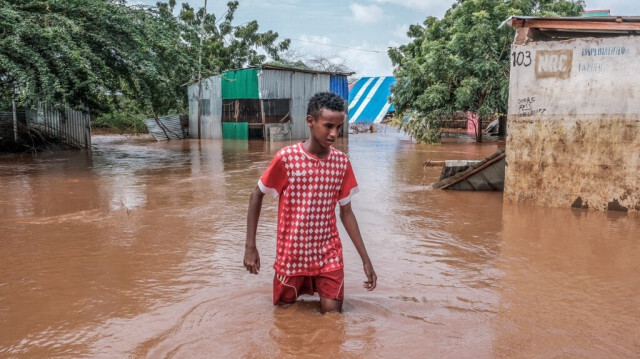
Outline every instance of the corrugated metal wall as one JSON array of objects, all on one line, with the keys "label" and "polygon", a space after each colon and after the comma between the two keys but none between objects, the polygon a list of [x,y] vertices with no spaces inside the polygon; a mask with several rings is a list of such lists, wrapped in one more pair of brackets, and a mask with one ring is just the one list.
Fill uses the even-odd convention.
[{"label": "corrugated metal wall", "polygon": [[349,100],[349,93],[347,77],[344,75],[330,75],[330,91],[335,93],[341,96],[345,100]]},{"label": "corrugated metal wall", "polygon": [[[201,139],[218,139],[222,138],[222,127],[221,123],[222,111],[222,99],[221,80],[220,76],[216,75],[202,81],[202,99],[209,100],[209,108],[202,111],[207,115],[201,115]],[[192,138],[198,138],[197,110],[198,88],[198,83],[188,86],[189,110],[189,136]]]},{"label": "corrugated metal wall", "polygon": [[292,130],[291,139],[303,139],[308,138],[309,134],[308,129],[305,122],[308,102],[315,93],[323,91],[329,91],[330,87],[330,75],[322,74],[314,74],[298,72],[278,70],[262,70],[258,73],[259,93],[260,99],[291,99],[291,112]]},{"label": "corrugated metal wall", "polygon": [[249,68],[245,69],[228,71],[222,74],[222,99],[259,99],[258,80],[258,69],[254,68]]},{"label": "corrugated metal wall", "polygon": [[[210,106],[209,111],[210,115],[201,116],[202,138],[217,139],[222,138],[222,99],[240,98],[245,99],[257,98],[266,99],[291,99],[290,107],[292,139],[306,139],[309,135],[305,121],[308,101],[316,92],[331,91],[331,76],[326,74],[317,74],[280,70],[269,70],[245,69],[224,73],[224,77],[238,82],[227,82],[219,76],[214,76],[203,81],[202,99],[208,99]],[[198,85],[194,84],[188,87],[189,105],[189,133],[191,138],[198,138],[197,128],[197,109]],[[346,91],[347,85],[345,76],[337,75],[334,80],[335,92],[344,97],[339,91]],[[252,77],[257,73],[257,93],[254,89]]]},{"label": "corrugated metal wall", "polygon": [[145,119],[144,121],[151,136],[158,141],[168,140],[185,139],[185,134],[183,131],[180,115],[172,115],[156,118]]},{"label": "corrugated metal wall", "polygon": [[50,136],[54,137],[71,146],[79,148],[91,148],[91,137],[90,116],[88,111],[80,111],[67,108],[63,110],[57,110],[54,107],[43,102],[38,102],[35,110],[26,110],[26,116],[27,126],[36,128]]}]

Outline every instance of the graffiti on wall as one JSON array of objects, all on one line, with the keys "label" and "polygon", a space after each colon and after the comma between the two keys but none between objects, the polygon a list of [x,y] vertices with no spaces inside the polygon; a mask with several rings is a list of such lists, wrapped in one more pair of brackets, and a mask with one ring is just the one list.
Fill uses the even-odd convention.
[{"label": "graffiti on wall", "polygon": [[535,56],[535,72],[536,78],[569,78],[571,73],[573,58],[573,50],[537,50]]},{"label": "graffiti on wall", "polygon": [[536,98],[531,96],[527,97],[521,98],[518,99],[518,115],[524,117],[535,116],[533,115],[543,114],[546,110],[546,108],[538,108],[535,106]]}]

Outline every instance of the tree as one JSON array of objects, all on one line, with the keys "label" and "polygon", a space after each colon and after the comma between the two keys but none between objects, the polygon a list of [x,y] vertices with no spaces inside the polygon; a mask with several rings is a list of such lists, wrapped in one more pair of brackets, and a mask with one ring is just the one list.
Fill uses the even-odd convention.
[{"label": "tree", "polygon": [[332,72],[345,73],[350,73],[354,72],[348,65],[345,59],[341,57],[337,56],[330,58],[326,56],[322,55],[316,55],[307,59],[305,62],[310,68],[320,71]]},{"label": "tree", "polygon": [[509,51],[513,38],[514,30],[506,26],[500,27],[501,23],[511,15],[545,15],[556,14],[566,16],[578,15],[583,9],[585,1],[547,0],[457,0],[441,20],[429,16],[421,25],[411,25],[407,34],[413,41],[397,48],[391,48],[388,53],[394,66],[394,72],[397,82],[392,88],[392,101],[397,113],[409,114],[409,121],[397,120],[398,124],[420,141],[433,143],[439,141],[441,121],[462,111],[471,111],[477,113],[481,119],[487,119],[497,114],[506,114],[509,82]]},{"label": "tree", "polygon": [[234,13],[239,5],[237,1],[228,2],[228,11],[218,20],[214,14],[205,14],[204,9],[196,11],[185,3],[178,17],[172,15],[177,1],[160,2],[157,6],[127,6],[124,0],[0,0],[0,91],[5,102],[10,102],[16,89],[20,103],[28,104],[36,100],[43,100],[60,105],[85,106],[98,113],[122,111],[150,115],[185,111],[188,105],[185,84],[197,80],[197,52],[200,48],[200,36],[203,36],[203,75],[209,76],[228,69],[261,64],[269,57],[276,59],[289,46],[289,39],[277,43],[278,34],[272,31],[260,32],[256,20],[242,25],[232,25]]},{"label": "tree", "polygon": [[45,1],[30,0],[0,0],[0,86],[5,89],[18,89],[20,102],[27,103],[37,99],[49,101],[57,104],[80,105],[101,109],[105,107],[101,100],[102,94],[118,92],[125,84],[138,95],[146,90],[148,80],[155,79],[154,59],[144,46],[138,21],[140,14],[125,6],[120,1],[94,0]]},{"label": "tree", "polygon": [[[269,58],[276,61],[280,60],[281,53],[287,50],[290,44],[289,38],[277,43],[279,34],[273,31],[259,32],[259,25],[255,20],[239,25],[233,25],[235,12],[239,5],[239,1],[230,1],[227,5],[227,11],[219,19],[213,14],[209,13],[205,16],[202,8],[197,11],[188,4],[184,2],[178,18],[181,23],[187,26],[189,30],[183,34],[183,40],[189,43],[190,56],[196,56],[199,48],[199,33],[201,26],[204,30],[203,49],[203,75],[208,76],[215,75],[227,70],[264,64]],[[174,6],[170,4],[168,8],[172,11]]]},{"label": "tree", "polygon": [[188,105],[186,85],[198,81],[198,63],[199,51],[202,50],[201,78],[207,78],[227,70],[263,64],[269,58],[279,61],[281,52],[286,50],[290,43],[288,39],[277,42],[278,34],[272,31],[260,32],[256,20],[240,25],[233,25],[235,12],[239,6],[238,1],[227,2],[227,11],[219,17],[212,13],[206,13],[204,7],[197,10],[187,3],[183,3],[178,16],[174,16],[176,0],[165,2],[158,2],[156,7],[138,6],[134,8],[144,13],[144,41],[150,52],[156,55],[159,60],[156,64],[159,77],[150,92],[150,108],[143,109],[147,115],[154,114],[160,115],[179,112],[186,112]]}]

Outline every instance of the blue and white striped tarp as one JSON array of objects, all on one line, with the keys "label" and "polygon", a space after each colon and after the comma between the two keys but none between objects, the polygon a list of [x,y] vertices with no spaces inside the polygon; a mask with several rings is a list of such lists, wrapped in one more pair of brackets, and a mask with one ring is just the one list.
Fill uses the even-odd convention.
[{"label": "blue and white striped tarp", "polygon": [[364,77],[358,80],[349,91],[349,123],[380,123],[385,116],[390,111],[394,111],[394,107],[389,103],[388,98],[391,94],[390,88],[395,82],[395,78],[391,76],[385,77]]}]

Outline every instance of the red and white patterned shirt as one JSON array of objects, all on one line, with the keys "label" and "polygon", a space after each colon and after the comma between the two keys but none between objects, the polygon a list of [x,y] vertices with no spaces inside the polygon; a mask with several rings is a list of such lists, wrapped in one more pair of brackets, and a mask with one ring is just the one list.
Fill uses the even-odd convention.
[{"label": "red and white patterned shirt", "polygon": [[331,146],[328,156],[321,159],[305,151],[302,142],[279,150],[268,168],[261,177],[258,185],[262,192],[271,194],[275,197],[280,197],[279,202],[277,233],[277,249],[274,267],[277,274],[288,276],[299,275],[314,275],[343,268],[342,246],[337,228],[337,222],[335,212],[336,202],[342,206],[349,203],[352,195],[358,192],[357,183],[348,156]]}]

